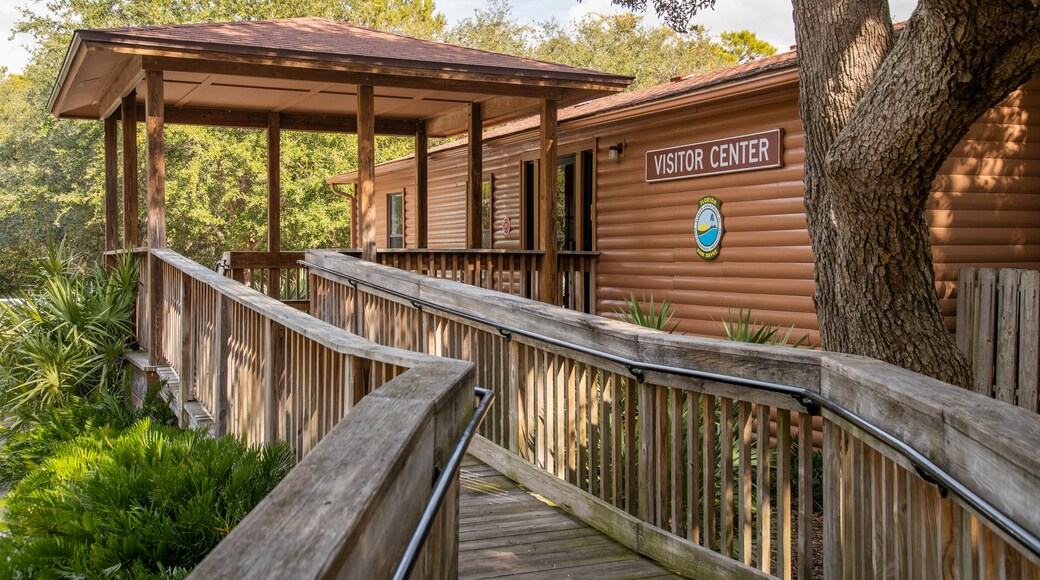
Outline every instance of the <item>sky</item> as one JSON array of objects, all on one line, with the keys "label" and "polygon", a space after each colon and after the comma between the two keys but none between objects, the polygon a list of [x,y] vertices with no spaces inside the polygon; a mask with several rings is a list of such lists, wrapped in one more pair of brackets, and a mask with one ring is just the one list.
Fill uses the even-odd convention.
[{"label": "sky", "polygon": [[[696,22],[706,26],[714,35],[729,30],[749,29],[782,51],[786,51],[794,42],[794,30],[791,15],[791,3],[785,0],[718,0],[715,10],[706,10],[697,16]],[[621,11],[606,0],[584,0],[580,3],[575,0],[512,0],[513,14],[520,21],[535,22],[554,17],[563,22],[569,22],[589,13],[608,13]],[[11,28],[20,17],[18,5],[41,6],[43,2],[2,0],[0,4],[0,67],[5,67],[11,72],[22,72],[28,58],[24,38],[9,39]],[[485,4],[484,0],[436,0],[437,7],[452,24],[471,15],[473,11]],[[891,0],[891,10],[895,20],[903,20],[909,17],[918,0]],[[656,19],[651,12],[646,21],[656,23]]]}]

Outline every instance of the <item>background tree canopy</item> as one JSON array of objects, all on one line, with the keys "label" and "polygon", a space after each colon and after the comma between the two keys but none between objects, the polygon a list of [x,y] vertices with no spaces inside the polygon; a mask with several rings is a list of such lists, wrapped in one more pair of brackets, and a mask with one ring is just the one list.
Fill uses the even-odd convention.
[{"label": "background tree canopy", "polygon": [[[568,24],[553,20],[529,25],[512,18],[508,3],[497,0],[451,27],[432,0],[231,0],[216,2],[197,0],[53,0],[44,16],[25,10],[15,32],[30,38],[32,59],[23,75],[0,73],[0,297],[23,287],[32,259],[43,254],[49,238],[66,239],[70,246],[88,255],[99,255],[103,248],[102,215],[103,172],[101,123],[57,120],[46,111],[46,101],[75,29],[306,16],[321,16],[415,36],[633,76],[633,88],[647,87],[690,72],[704,72],[776,52],[748,31],[725,33],[716,40],[702,27],[691,26],[683,33],[644,24],[641,17],[630,14],[592,15]],[[213,264],[223,250],[263,248],[266,243],[266,139],[263,131],[168,125],[167,130],[167,228],[171,248],[204,264]],[[282,142],[282,248],[344,247],[349,244],[348,202],[330,192],[323,178],[356,168],[356,138],[352,135],[284,132]],[[380,138],[377,143],[377,163],[412,152],[411,139]],[[144,166],[139,171],[143,189]]]}]

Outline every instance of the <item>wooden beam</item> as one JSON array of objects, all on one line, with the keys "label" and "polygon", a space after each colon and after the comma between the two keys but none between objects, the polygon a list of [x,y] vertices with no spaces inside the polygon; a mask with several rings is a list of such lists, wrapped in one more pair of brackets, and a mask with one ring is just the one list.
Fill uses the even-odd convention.
[{"label": "wooden beam", "polygon": [[184,94],[184,96],[175,103],[175,107],[184,107],[199,93],[208,87],[218,78],[217,75],[207,75],[201,82]]},{"label": "wooden beam", "polygon": [[123,158],[123,193],[124,247],[131,249],[137,247],[139,243],[139,205],[137,121],[136,91],[131,91],[122,101],[121,112],[122,124]]},{"label": "wooden beam", "polygon": [[468,153],[466,211],[466,216],[467,249],[481,248],[482,235],[481,222],[481,197],[483,170],[482,163],[482,151],[483,145],[482,136],[481,107],[480,103],[472,103],[469,108],[468,141],[467,147]]},{"label": "wooden beam", "polygon": [[104,202],[105,238],[105,251],[112,251],[119,248],[119,195],[118,124],[115,115],[104,118],[104,153],[105,179]]},{"label": "wooden beam", "polygon": [[145,106],[146,118],[147,157],[146,162],[148,189],[147,218],[148,248],[166,248],[165,211],[165,151],[163,101],[164,96],[163,75],[162,71],[148,71],[146,77],[146,102]]},{"label": "wooden beam", "polygon": [[[481,122],[485,126],[497,123],[503,120],[538,114],[540,107],[540,100],[527,97],[504,96],[493,98],[481,103]],[[469,115],[469,107],[461,107],[426,120],[427,133],[431,136],[441,137],[452,136],[468,131]]]},{"label": "wooden beam", "polygon": [[558,103],[553,100],[542,100],[540,119],[539,206],[540,243],[541,248],[544,252],[539,275],[539,301],[556,305],[558,290],[556,213],[557,177]]},{"label": "wooden beam", "polygon": [[379,74],[380,67],[372,67],[371,71],[358,72],[358,65],[322,63],[326,68],[312,68],[314,63],[301,62],[298,66],[288,66],[285,59],[267,62],[230,62],[224,53],[196,53],[191,58],[151,55],[143,56],[143,67],[147,70],[196,73],[312,81],[355,85],[397,87],[510,96],[562,99],[566,89],[606,93],[622,91],[626,86],[622,84],[473,73],[456,73],[426,69],[397,70],[402,74]]},{"label": "wooden beam", "polygon": [[144,72],[142,68],[142,60],[140,56],[131,56],[128,62],[114,74],[113,81],[107,85],[106,90],[97,96],[100,118],[107,118],[120,107],[122,98],[132,92],[144,77]]},{"label": "wooden beam", "polygon": [[420,122],[415,135],[416,197],[416,248],[428,248],[428,158],[428,141],[424,123]]},{"label": "wooden beam", "polygon": [[267,132],[267,191],[268,195],[267,232],[268,241],[267,248],[269,252],[279,252],[281,248],[280,234],[281,214],[280,179],[280,134],[280,113],[269,113]]},{"label": "wooden beam", "polygon": [[[166,124],[176,124],[265,129],[268,125],[268,113],[263,112],[207,108],[181,108],[166,106],[164,115]],[[344,133],[357,133],[357,120],[356,115],[347,116],[281,113],[281,130]],[[402,136],[413,136],[421,121],[393,118],[376,118],[375,123],[375,133],[379,135]],[[144,115],[143,106],[138,108],[139,117]]]},{"label": "wooden beam", "polygon": [[[377,259],[376,250],[375,227],[376,214],[375,205],[375,171],[374,90],[372,86],[360,85],[358,89],[357,102],[358,156],[358,204],[360,211],[360,247],[363,259],[373,261]],[[352,216],[356,225],[358,216]]]}]

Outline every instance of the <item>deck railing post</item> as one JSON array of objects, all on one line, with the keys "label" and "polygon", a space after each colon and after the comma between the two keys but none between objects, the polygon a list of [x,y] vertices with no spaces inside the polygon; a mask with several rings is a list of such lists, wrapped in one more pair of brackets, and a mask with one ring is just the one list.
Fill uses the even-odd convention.
[{"label": "deck railing post", "polygon": [[185,405],[194,392],[195,370],[195,316],[190,277],[182,273],[180,276],[181,280],[182,311],[181,318],[181,345],[178,375],[180,383],[179,394],[179,407],[177,411],[180,426],[185,429],[188,425],[188,418],[185,412]]},{"label": "deck railing post", "polygon": [[658,420],[655,399],[654,386],[642,383],[631,385],[639,389],[638,408],[637,414],[639,418],[638,425],[639,434],[638,457],[638,512],[640,519],[646,522],[656,522],[656,512],[655,491],[658,483],[655,476],[656,438],[657,434],[656,425]]},{"label": "deck railing post", "polygon": [[227,435],[229,427],[228,421],[230,406],[228,388],[228,369],[230,326],[230,315],[229,300],[222,294],[218,294],[216,298],[215,319],[214,363],[216,368],[213,374],[214,404],[213,417],[217,436]]},{"label": "deck railing post", "polygon": [[283,326],[267,319],[264,324],[264,356],[264,443],[271,444],[278,440],[278,431],[277,410],[283,387],[285,363],[284,349],[285,331]]},{"label": "deck railing post", "polygon": [[163,312],[163,280],[162,263],[154,254],[148,253],[148,285],[147,289],[148,303],[147,310],[149,319],[149,361],[153,366],[166,362],[163,350],[164,319]]},{"label": "deck railing post", "polygon": [[842,472],[843,452],[840,448],[841,436],[839,428],[831,421],[824,422],[823,456],[823,556],[824,578],[842,578],[843,567],[842,560],[843,540],[841,536],[842,500],[841,494],[843,473]]},{"label": "deck railing post", "polygon": [[519,366],[519,342],[511,339],[508,343],[508,390],[505,402],[508,406],[507,428],[508,432],[507,443],[509,451],[515,454],[519,452],[519,410],[521,403],[519,382],[520,384],[521,370]]}]

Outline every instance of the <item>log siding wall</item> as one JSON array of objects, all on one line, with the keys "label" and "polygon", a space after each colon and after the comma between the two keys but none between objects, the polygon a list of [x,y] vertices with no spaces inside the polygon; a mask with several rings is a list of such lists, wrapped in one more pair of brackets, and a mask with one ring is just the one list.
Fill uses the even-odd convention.
[{"label": "log siding wall", "polygon": [[[669,108],[632,107],[625,115],[598,116],[561,122],[560,155],[596,148],[594,215],[596,249],[600,251],[596,312],[609,314],[630,294],[672,298],[680,332],[720,337],[720,323],[731,309],[751,307],[759,320],[795,326],[818,343],[818,328],[813,306],[812,254],[806,229],[802,183],[804,140],[797,108],[797,83],[789,80],[738,98],[688,100]],[[928,205],[939,298],[949,328],[954,331],[957,271],[965,266],[1040,268],[1040,79],[1033,79],[979,119],[943,166]],[[643,181],[646,150],[777,128],[783,129],[784,156],[781,168],[651,183]],[[484,174],[494,174],[494,248],[520,249],[522,162],[537,155],[537,129],[484,140]],[[429,246],[438,250],[465,246],[465,146],[433,151],[430,155]],[[703,262],[696,254],[692,231],[697,201],[706,194],[721,199],[725,233],[719,258]],[[385,164],[377,169],[377,199],[381,217],[385,215],[385,193],[406,190],[406,247],[415,247],[414,196],[414,161],[408,159]],[[616,142],[626,145],[620,160],[609,160],[607,148]],[[385,216],[378,219],[380,247],[386,246]],[[512,231],[505,236],[500,228],[504,217],[511,219]]]}]

